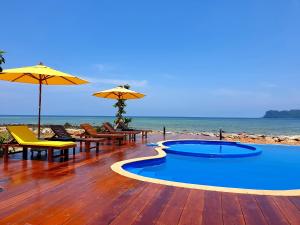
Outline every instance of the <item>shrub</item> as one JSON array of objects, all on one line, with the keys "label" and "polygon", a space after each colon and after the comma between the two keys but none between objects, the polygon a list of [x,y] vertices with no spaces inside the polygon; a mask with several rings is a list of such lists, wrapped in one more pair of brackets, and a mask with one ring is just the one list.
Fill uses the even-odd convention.
[{"label": "shrub", "polygon": [[65,128],[71,128],[73,126],[69,123],[67,121],[64,125]]}]

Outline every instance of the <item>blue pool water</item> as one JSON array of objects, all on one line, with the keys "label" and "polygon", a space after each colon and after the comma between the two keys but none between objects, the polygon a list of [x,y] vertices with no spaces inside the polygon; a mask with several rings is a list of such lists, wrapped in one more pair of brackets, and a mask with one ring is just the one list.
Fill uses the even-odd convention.
[{"label": "blue pool water", "polygon": [[179,141],[167,141],[163,144],[168,148],[163,149],[168,153],[183,155],[197,156],[202,157],[223,157],[221,158],[230,157],[247,157],[257,155],[262,153],[261,149],[246,145],[233,142],[204,141],[196,140],[183,140]]},{"label": "blue pool water", "polygon": [[[240,188],[268,190],[283,190],[300,189],[300,146],[266,145],[251,145],[252,147],[262,150],[261,154],[249,157],[204,157],[176,154],[168,152],[166,157],[161,159],[155,159],[126,164],[122,167],[129,172],[148,177],[171,181],[212,186]],[[183,147],[176,144],[175,149]],[[196,151],[196,147],[192,146],[192,151]],[[205,144],[202,148],[206,148]],[[230,151],[229,148],[225,151]],[[186,151],[186,149],[180,149]]]}]

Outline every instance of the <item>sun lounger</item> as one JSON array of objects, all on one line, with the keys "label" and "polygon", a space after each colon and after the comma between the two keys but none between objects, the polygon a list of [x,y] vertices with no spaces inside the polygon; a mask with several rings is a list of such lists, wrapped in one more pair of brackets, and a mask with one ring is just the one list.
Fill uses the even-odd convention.
[{"label": "sun lounger", "polygon": [[97,138],[107,138],[113,141],[113,143],[117,140],[119,143],[120,145],[122,142],[126,137],[126,136],[127,135],[118,133],[102,132],[98,132],[89,124],[81,124],[80,127],[85,130],[84,136],[88,137]]},{"label": "sun lounger", "polygon": [[142,130],[134,129],[130,129],[124,126],[124,124],[120,123],[119,125],[121,130],[120,131],[114,128],[111,123],[107,122],[105,122],[104,124],[103,122],[103,127],[110,132],[121,133],[123,133],[128,134],[133,136],[135,140],[137,134],[141,133],[142,135],[142,137],[146,137],[147,139],[147,133],[153,131],[151,130]]},{"label": "sun lounger", "polygon": [[54,136],[50,138],[50,140],[63,141],[74,141],[74,143],[77,139],[71,136],[62,125],[50,125],[51,130],[54,132]]},{"label": "sun lounger", "polygon": [[[50,140],[65,141],[81,142],[80,143],[80,151],[82,151],[82,144],[84,141],[85,145],[85,151],[88,151],[93,148],[96,148],[97,151],[99,151],[99,143],[101,143],[107,140],[107,138],[75,138],[70,135],[67,131],[64,126],[60,125],[50,125],[50,127],[54,133],[54,136],[50,138]],[[96,145],[95,147],[91,147],[91,143],[95,143]],[[75,149],[76,148],[72,149],[75,150]]]},{"label": "sun lounger", "polygon": [[141,133],[141,131],[131,130],[124,131],[122,130],[119,131],[115,129],[114,128],[109,122],[105,122],[104,124],[103,122],[103,127],[106,131],[111,133],[114,134],[123,134],[129,137],[129,140],[136,140],[136,135],[140,133]]},{"label": "sun lounger", "polygon": [[23,158],[26,159],[27,157],[27,152],[28,148],[43,148],[47,149],[48,153],[48,161],[53,161],[53,153],[55,149],[62,151],[64,151],[64,154],[67,158],[68,154],[68,149],[71,148],[76,147],[76,143],[68,141],[69,142],[63,141],[57,141],[39,140],[31,130],[26,126],[21,125],[23,126],[7,126],[7,129],[12,136],[21,148],[22,146],[23,148]]}]

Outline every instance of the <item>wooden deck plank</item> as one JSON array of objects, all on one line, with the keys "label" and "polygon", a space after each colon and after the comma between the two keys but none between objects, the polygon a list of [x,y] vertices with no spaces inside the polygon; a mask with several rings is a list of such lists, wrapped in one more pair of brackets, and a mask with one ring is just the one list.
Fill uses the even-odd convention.
[{"label": "wooden deck plank", "polygon": [[266,220],[263,215],[261,210],[257,204],[256,200],[255,200],[254,196],[250,195],[245,195],[241,194],[240,196],[239,194],[239,200],[242,211],[244,216],[245,222],[248,225],[266,225],[268,224]]},{"label": "wooden deck plank", "polygon": [[144,209],[136,218],[136,220],[131,224],[138,225],[146,225],[155,224],[155,223],[161,214],[165,206],[166,205],[175,189],[174,187],[166,186],[161,186],[161,190],[157,193],[156,198],[153,199]]},{"label": "wooden deck plank", "polygon": [[113,179],[113,180],[109,179],[106,181],[92,183],[88,189],[90,191],[83,193],[76,198],[76,199],[70,200],[64,202],[65,208],[55,211],[51,213],[53,215],[46,216],[47,222],[42,223],[46,225],[55,224],[56,221],[64,222],[64,224],[84,224],[92,218],[90,217],[95,215],[102,206],[109,198],[113,198],[117,197],[122,194],[125,189],[131,187],[135,186],[136,183],[132,183],[128,181]]},{"label": "wooden deck plank", "polygon": [[289,199],[298,209],[299,211],[300,209],[300,196],[292,196],[294,197],[289,197]]},{"label": "wooden deck plank", "polygon": [[[19,204],[13,206],[12,210],[18,210],[17,213],[11,215],[12,219],[19,218],[19,214],[23,215],[23,217],[27,215],[30,216],[30,220],[34,221],[35,217],[39,222],[40,219],[48,216],[47,211],[50,212],[50,216],[56,212],[54,211],[61,211],[62,205],[67,203],[69,200],[70,202],[74,201],[74,195],[79,199],[80,195],[85,193],[81,189],[77,188],[73,188],[74,186],[78,186],[84,189],[89,189],[90,184],[94,183],[93,177],[87,180],[67,182],[60,186],[56,188],[52,189],[48,192],[42,192],[29,198],[19,202]],[[106,176],[105,175],[98,180],[104,182],[106,180],[110,181],[109,174],[110,176],[111,172]],[[40,217],[45,213],[44,217]],[[35,200],[37,197],[38,201]],[[7,213],[12,213],[8,211]]]},{"label": "wooden deck plank", "polygon": [[[91,162],[87,165],[90,167],[83,169],[80,170],[81,179],[77,179],[79,180],[79,184],[77,181],[76,183],[72,182],[69,186],[66,186],[70,183],[66,182],[61,183],[61,184],[60,190],[61,188],[64,192],[68,188],[72,190],[72,187],[77,186],[84,187],[83,185],[84,183],[88,183],[88,180],[85,180],[81,178],[91,177],[91,179],[92,183],[94,179],[97,174],[100,176],[97,180],[101,180],[106,177],[104,172],[107,171],[110,173],[110,177],[113,173],[110,169],[110,168],[104,165],[104,166],[101,165],[96,167],[93,172],[91,165],[94,165],[94,160],[92,164]],[[25,206],[31,202],[33,200],[28,197],[30,199],[19,207],[21,207],[21,210],[25,208],[23,207]],[[54,201],[53,197],[47,205],[52,205],[50,204]],[[73,193],[70,191],[69,190],[68,195],[69,195],[71,200],[73,199],[72,194],[70,197],[69,192]],[[12,205],[12,210],[16,210],[16,206]],[[7,201],[4,201],[0,203],[2,203],[5,205],[7,205]],[[39,193],[43,193],[44,192],[40,189],[38,189]],[[102,172],[100,175],[99,172],[99,168]],[[81,191],[78,188],[74,190],[76,190]],[[54,189],[53,188],[52,186],[52,189],[48,188],[50,190]],[[35,196],[35,194],[30,195],[33,196]],[[21,202],[19,199],[19,203]],[[26,208],[25,209],[29,207],[24,207]],[[50,211],[53,212],[53,211],[54,210]],[[125,179],[127,178],[122,178]],[[56,192],[58,191],[57,189]],[[66,195],[61,195],[64,196]],[[83,172],[84,170],[84,174]]]},{"label": "wooden deck plank", "polygon": [[290,201],[288,197],[272,197],[278,207],[282,213],[289,222],[289,223],[293,225],[297,225],[300,224],[300,212],[296,206]]},{"label": "wooden deck plank", "polygon": [[169,201],[164,208],[163,212],[162,213],[156,222],[156,224],[161,225],[171,225],[178,224],[182,213],[188,198],[190,191],[189,189],[175,189],[175,190],[171,197]]},{"label": "wooden deck plank", "polygon": [[[20,172],[14,176],[10,176],[9,179],[13,181],[17,180],[17,182],[11,182],[12,186],[11,184],[6,190],[10,190],[14,189],[13,194],[18,195],[25,191],[23,190],[26,189],[31,189],[32,185],[36,185],[36,181],[38,177],[42,179],[39,179],[39,186],[43,183],[47,183],[47,180],[43,179],[45,177],[52,176],[56,178],[62,177],[68,173],[73,173],[76,168],[80,167],[83,165],[88,165],[98,160],[94,158],[90,159],[85,159],[80,161],[76,161],[76,163],[72,162],[54,163],[49,163],[47,164],[44,162],[38,166],[36,166],[29,172],[24,173]],[[0,201],[5,200],[5,198],[11,198],[12,196],[7,193],[3,196],[0,196]],[[19,181],[20,182],[24,183],[23,184],[22,186],[18,185]],[[28,185],[31,187],[26,187]],[[24,180],[25,182],[22,182]]]},{"label": "wooden deck plank", "polygon": [[[58,188],[63,189],[68,188],[69,183],[68,180],[72,179],[72,175],[69,176],[63,176],[58,177],[50,182],[45,183],[41,184],[39,182],[38,187],[38,189],[36,188],[32,190],[31,186],[26,188],[30,189],[29,190],[25,189],[20,193],[16,195],[12,195],[9,200],[10,201],[5,201],[5,199],[3,199],[0,203],[0,208],[2,207],[6,207],[6,210],[10,205],[14,210],[16,206],[13,204],[16,202],[21,203],[19,202],[24,201],[28,198],[31,202],[30,198],[42,193],[55,190]],[[88,168],[83,169],[85,170],[80,170],[80,172],[83,177],[86,176],[92,178],[90,179],[95,179],[93,178],[97,173],[98,175],[98,170],[93,171],[90,167]],[[84,183],[82,182],[87,182],[86,180],[78,179],[77,180],[74,184],[74,182],[71,183],[69,188],[71,189],[73,187],[78,185],[80,186]],[[101,179],[105,177],[105,171],[112,173],[110,169],[104,166],[100,167],[96,169],[102,169],[102,175]],[[14,199],[17,198],[17,201]]]},{"label": "wooden deck plank", "polygon": [[262,211],[263,214],[268,224],[277,225],[287,225],[289,224],[275,203],[272,199],[272,198],[265,196],[255,196],[257,202]]},{"label": "wooden deck plank", "polygon": [[182,213],[179,223],[179,225],[201,225],[202,223],[202,217],[204,206],[204,191],[198,190],[191,190],[189,195],[185,206]]},{"label": "wooden deck plank", "polygon": [[222,213],[223,221],[224,225],[231,225],[233,224],[244,225],[245,223],[241,208],[239,202],[238,196],[234,194],[230,193],[222,193]]},{"label": "wooden deck plank", "polygon": [[[88,220],[85,220],[85,224],[99,224],[99,221],[104,224],[110,224],[114,219],[118,215],[132,202],[135,196],[140,194],[143,191],[147,184],[145,183],[139,182],[134,183],[136,184],[127,185],[127,188],[117,189],[116,192],[113,197],[104,199],[101,202],[97,203],[96,209],[95,212],[90,215]],[[76,219],[76,218],[69,221],[65,224],[71,224],[69,225],[75,224]]]},{"label": "wooden deck plank", "polygon": [[[67,199],[65,199],[65,204],[71,206],[65,208],[62,210],[57,210],[52,211],[51,217],[55,217],[66,221],[73,221],[73,223],[81,221],[82,217],[86,221],[90,220],[92,217],[96,217],[98,210],[106,204],[110,202],[120,194],[121,194],[128,189],[134,189],[136,184],[142,184],[140,182],[126,178],[114,173],[110,169],[108,175],[102,174],[98,172],[98,176],[94,178],[94,181],[90,182],[87,187],[83,188],[89,191],[84,193],[79,193],[78,197],[80,201],[78,203],[72,204],[72,195]],[[96,211],[89,211],[85,213],[82,209],[94,207]],[[70,218],[69,216],[71,211],[75,214]],[[49,223],[51,225],[51,219]],[[75,218],[80,217],[77,219]],[[102,179],[105,178],[105,180]]]},{"label": "wooden deck plank", "polygon": [[162,187],[159,185],[152,184],[148,184],[148,185],[139,195],[135,197],[131,203],[118,215],[114,219],[111,223],[111,225],[126,225],[131,224],[135,221],[137,216],[141,214],[141,213],[144,209],[155,197],[159,191]]},{"label": "wooden deck plank", "polygon": [[221,198],[221,194],[220,192],[206,191],[204,195],[204,202],[203,219],[202,224],[205,225],[221,225],[223,224],[222,213]]},{"label": "wooden deck plank", "polygon": [[[72,218],[77,216],[78,213],[82,212],[82,209],[89,208],[93,203],[96,205],[101,204],[101,200],[100,195],[106,193],[106,189],[108,189],[104,186],[113,184],[109,177],[105,179],[100,179],[96,182],[90,182],[82,186],[83,190],[88,190],[88,192],[83,191],[79,191],[68,193],[61,199],[58,198],[54,199],[54,204],[47,204],[46,206],[39,210],[39,212],[32,216],[31,215],[30,219],[26,221],[33,224],[40,223],[42,218],[44,218],[39,215],[45,215],[44,217],[49,223],[49,224],[53,223],[52,218],[55,220],[59,219],[59,221],[67,221]],[[99,187],[100,182],[103,187]],[[63,202],[64,207],[60,206]],[[46,214],[48,210],[50,213]]]}]

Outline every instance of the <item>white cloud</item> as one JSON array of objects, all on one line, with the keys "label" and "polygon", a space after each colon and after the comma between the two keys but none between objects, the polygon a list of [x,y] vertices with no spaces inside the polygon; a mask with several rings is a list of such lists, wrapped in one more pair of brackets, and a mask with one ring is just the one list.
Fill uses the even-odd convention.
[{"label": "white cloud", "polygon": [[126,79],[114,78],[97,78],[102,76],[101,74],[106,74],[104,76],[109,77],[107,76],[114,77],[121,77],[126,75],[119,74],[121,73],[116,74],[116,69],[115,65],[104,63],[106,64],[100,63],[96,63],[98,64],[93,64],[93,66],[98,72],[98,76],[88,77],[83,78],[87,80],[91,83],[91,84],[96,83],[115,85],[115,86],[128,84],[132,86],[139,87],[143,87],[147,85],[149,81],[145,80]]}]

